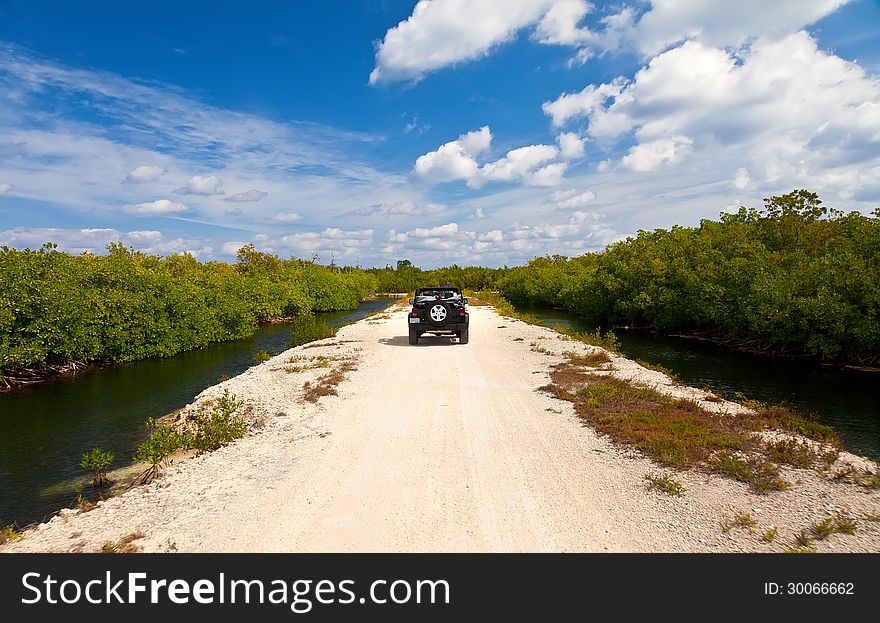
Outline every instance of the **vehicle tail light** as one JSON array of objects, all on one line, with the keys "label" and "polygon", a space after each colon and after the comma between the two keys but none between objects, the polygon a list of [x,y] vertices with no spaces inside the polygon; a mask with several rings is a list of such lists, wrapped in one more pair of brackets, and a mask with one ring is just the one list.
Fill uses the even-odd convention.
[{"label": "vehicle tail light", "polygon": [[414,317],[418,316],[418,312],[417,308],[414,307],[412,310],[410,315]]},{"label": "vehicle tail light", "polygon": [[459,316],[461,316],[461,317],[465,316],[466,312],[464,307],[460,308],[459,309]]}]

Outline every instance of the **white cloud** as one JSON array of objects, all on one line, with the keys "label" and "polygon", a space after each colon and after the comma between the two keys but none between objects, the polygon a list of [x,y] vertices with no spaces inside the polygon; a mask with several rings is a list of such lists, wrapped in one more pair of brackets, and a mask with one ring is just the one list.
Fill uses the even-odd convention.
[{"label": "white cloud", "polygon": [[403,80],[419,80],[427,73],[457,63],[482,57],[497,45],[509,40],[521,29],[537,21],[556,0],[419,0],[409,18],[388,30],[376,53],[376,65],[369,77],[370,84]]},{"label": "white cloud", "polygon": [[575,133],[566,132],[562,133],[557,136],[557,141],[560,147],[560,153],[563,158],[568,159],[574,159],[583,156],[585,151],[584,143],[584,139],[579,136]]},{"label": "white cloud", "polygon": [[278,239],[270,239],[265,241],[270,247],[287,251],[302,257],[309,257],[317,255],[320,261],[333,261],[339,263],[360,263],[360,259],[368,253],[373,245],[374,233],[372,229],[352,230],[346,230],[339,228],[326,228],[320,232],[303,232],[285,235]]},{"label": "white cloud", "polygon": [[[652,59],[619,93],[600,106],[581,110],[589,125],[586,133],[604,141],[632,137],[636,140],[621,164],[635,171],[655,171],[661,164],[680,162],[692,150],[702,162],[722,163],[735,154],[739,162],[732,168],[715,171],[719,179],[740,167],[747,168],[749,180],[759,188],[769,184],[844,192],[843,178],[855,182],[854,194],[876,182],[869,172],[880,163],[880,79],[867,75],[862,67],[819,49],[809,34],[801,31],[779,41],[760,41],[735,53],[689,41]],[[844,175],[854,167],[862,169],[863,175]]]},{"label": "white cloud", "polygon": [[268,196],[267,192],[256,189],[252,189],[247,191],[230,195],[224,198],[224,201],[235,202],[257,202]]},{"label": "white cloud", "polygon": [[592,39],[592,33],[587,29],[578,26],[581,21],[592,8],[590,4],[584,0],[560,0],[555,2],[541,19],[537,26],[533,36],[539,43],[573,46],[583,45]]},{"label": "white cloud", "polygon": [[536,186],[557,186],[561,183],[568,166],[568,162],[560,162],[547,165],[525,176],[526,181],[530,184]]},{"label": "white cloud", "polygon": [[0,195],[6,194],[12,191],[15,187],[13,184],[7,183],[0,183]]},{"label": "white cloud", "polygon": [[123,211],[136,215],[158,215],[175,214],[187,211],[188,207],[180,202],[173,202],[167,199],[160,199],[154,201],[128,206]]},{"label": "white cloud", "polygon": [[735,178],[733,182],[733,186],[738,190],[742,191],[747,189],[752,186],[752,182],[749,176],[747,169],[741,166],[736,172]]},{"label": "white cloud", "polygon": [[567,190],[554,192],[551,196],[551,201],[557,209],[564,210],[578,208],[596,202],[596,194],[591,190],[581,191],[583,190],[572,189],[574,190]]},{"label": "white cloud", "polygon": [[[554,145],[533,145],[512,149],[499,159],[480,165],[475,157],[489,148],[492,136],[487,125],[479,130],[462,135],[457,139],[442,145],[436,150],[420,156],[416,161],[413,171],[418,178],[433,184],[463,179],[470,188],[481,188],[487,181],[521,182],[531,185],[544,186],[559,184],[567,167],[567,163],[554,163],[541,167],[541,165],[557,158],[561,150]],[[572,141],[566,139],[568,148],[573,149]]]},{"label": "white cloud", "polygon": [[736,2],[709,2],[705,0],[652,0],[652,6],[640,19],[629,36],[639,51],[646,55],[653,55],[668,47],[687,39],[696,40],[710,46],[721,47],[736,46],[755,38],[780,39],[831,14],[850,0],[802,0],[790,1],[740,0]]},{"label": "white cloud", "polygon": [[474,219],[483,219],[490,218],[484,212],[484,211],[481,207],[477,207],[469,218]]},{"label": "white cloud", "polygon": [[153,165],[147,165],[141,164],[130,170],[123,181],[129,183],[133,183],[137,184],[157,181],[166,171],[164,167]]},{"label": "white cloud", "polygon": [[275,223],[293,223],[302,220],[303,216],[299,212],[293,211],[289,211],[287,212],[283,212],[273,215],[270,220]]},{"label": "white cloud", "polygon": [[375,67],[370,76],[370,84],[403,80],[419,80],[427,73],[459,63],[484,57],[502,44],[513,39],[518,31],[534,25],[531,39],[541,44],[573,47],[578,51],[568,62],[569,67],[582,64],[594,55],[593,49],[613,52],[624,48],[638,51],[647,58],[686,40],[695,40],[710,46],[723,47],[739,46],[758,39],[779,40],[831,14],[851,0],[789,0],[785,1],[745,0],[735,3],[714,2],[706,0],[649,0],[646,7],[622,5],[617,11],[598,16],[592,30],[584,23],[595,8],[588,0],[420,0],[408,19],[387,31],[377,50]]},{"label": "white cloud", "polygon": [[419,238],[448,237],[453,236],[458,233],[459,227],[457,223],[450,223],[443,225],[430,228],[418,228],[405,232],[404,235],[410,238]]},{"label": "white cloud", "polygon": [[190,178],[185,185],[172,191],[176,194],[188,194],[206,196],[225,194],[222,187],[223,183],[217,176],[211,175],[205,176],[197,175]]},{"label": "white cloud", "polygon": [[553,125],[559,127],[571,118],[589,115],[602,108],[607,100],[618,97],[627,83],[627,79],[619,78],[610,83],[604,83],[597,87],[593,85],[588,85],[578,93],[564,93],[552,102],[545,102],[542,107],[543,111],[552,118]]},{"label": "white cloud", "polygon": [[436,150],[420,156],[416,161],[414,168],[415,175],[431,183],[437,183],[462,179],[471,180],[477,177],[480,168],[475,159],[478,154],[488,149],[492,139],[492,134],[488,126],[483,126],[480,130],[466,133],[462,135],[457,139],[441,146]]},{"label": "white cloud", "polygon": [[238,241],[229,241],[222,244],[221,251],[224,255],[233,256],[237,255],[238,252],[241,247],[245,246],[246,243]]},{"label": "white cloud", "polygon": [[534,171],[537,166],[554,159],[559,155],[559,149],[554,146],[546,145],[531,145],[510,150],[503,158],[486,164],[480,169],[479,174],[469,181],[472,185],[480,185],[483,180],[492,181],[514,181],[522,179],[536,183],[536,179],[546,179],[539,172]]},{"label": "white cloud", "polygon": [[654,171],[665,163],[679,163],[692,149],[693,141],[687,137],[681,136],[672,137],[658,139],[633,146],[622,160],[623,165],[635,171],[644,172]]},{"label": "white cloud", "polygon": [[580,48],[575,55],[566,62],[566,66],[570,69],[576,67],[582,66],[589,60],[595,56],[595,53],[589,48]]}]

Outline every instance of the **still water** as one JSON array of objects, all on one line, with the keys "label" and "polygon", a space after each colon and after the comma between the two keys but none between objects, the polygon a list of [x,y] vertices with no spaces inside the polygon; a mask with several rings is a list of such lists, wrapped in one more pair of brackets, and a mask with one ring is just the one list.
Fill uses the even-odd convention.
[{"label": "still water", "polygon": [[[286,324],[262,325],[252,337],[242,340],[215,344],[167,358],[150,359],[96,369],[0,394],[0,526],[15,523],[20,527],[45,519],[60,508],[71,505],[75,498],[74,485],[89,481],[87,471],[79,467],[82,454],[96,446],[116,454],[111,470],[128,465],[137,445],[148,436],[144,423],[148,417],[160,417],[191,402],[198,393],[219,381],[222,375],[235,376],[254,364],[254,354],[263,349],[273,356],[289,348],[292,328]],[[318,314],[316,318],[336,327],[354,322],[388,305],[388,300],[365,301],[356,310]]]}]

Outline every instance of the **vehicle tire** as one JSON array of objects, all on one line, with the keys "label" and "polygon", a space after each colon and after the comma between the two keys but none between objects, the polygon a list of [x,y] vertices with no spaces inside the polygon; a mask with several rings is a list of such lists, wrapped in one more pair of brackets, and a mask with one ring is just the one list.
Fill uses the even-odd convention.
[{"label": "vehicle tire", "polygon": [[446,304],[440,302],[431,304],[426,310],[425,316],[429,323],[440,326],[447,323],[451,317],[451,308]]},{"label": "vehicle tire", "polygon": [[462,344],[467,344],[469,340],[469,332],[467,327],[459,332],[459,343]]},{"label": "vehicle tire", "polygon": [[419,335],[417,331],[410,329],[409,332],[409,344],[412,345],[417,345],[418,343]]}]

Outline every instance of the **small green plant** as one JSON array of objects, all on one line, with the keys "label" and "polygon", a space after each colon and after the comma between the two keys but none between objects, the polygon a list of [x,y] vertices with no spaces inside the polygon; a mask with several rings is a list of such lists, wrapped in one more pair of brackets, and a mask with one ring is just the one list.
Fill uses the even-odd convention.
[{"label": "small green plant", "polygon": [[151,432],[150,437],[139,445],[133,457],[133,462],[144,463],[150,465],[139,478],[140,484],[145,484],[153,480],[159,475],[161,467],[170,464],[172,454],[178,450],[188,448],[192,441],[190,436],[179,432],[169,427],[159,426],[152,417],[147,419],[146,426]]},{"label": "small green plant", "polygon": [[815,458],[815,454],[809,445],[805,443],[792,438],[788,438],[782,440],[767,442],[765,446],[768,453],[768,458],[777,463],[783,463],[802,468],[807,468],[811,467]]},{"label": "small green plant", "polygon": [[851,535],[855,533],[857,529],[857,525],[856,521],[849,517],[839,514],[835,517],[835,532],[842,534]]},{"label": "small green plant", "polygon": [[14,524],[9,524],[0,529],[0,545],[10,542],[18,540],[23,536]]},{"label": "small green plant", "polygon": [[247,425],[242,419],[234,414],[244,403],[238,399],[225,388],[223,396],[215,400],[210,412],[198,414],[196,418],[195,431],[190,440],[190,446],[200,454],[217,449],[242,436],[247,432]]},{"label": "small green plant", "polygon": [[97,488],[103,488],[112,483],[107,476],[107,469],[114,460],[114,453],[106,452],[97,447],[82,456],[80,467],[94,470],[93,479],[93,485]]},{"label": "small green plant", "polygon": [[271,357],[265,349],[261,349],[256,353],[254,354],[253,358],[256,363],[262,363],[271,359]]},{"label": "small green plant", "polygon": [[650,484],[650,486],[670,496],[683,496],[687,489],[679,482],[665,475],[646,474],[644,477]]},{"label": "small green plant", "polygon": [[777,527],[773,526],[764,533],[761,537],[762,541],[766,543],[772,543],[775,539],[777,535],[778,531]]},{"label": "small green plant", "polygon": [[790,483],[780,478],[778,466],[774,464],[757,457],[741,458],[725,451],[721,451],[716,455],[713,466],[716,471],[729,476],[737,480],[751,485],[756,492],[765,494],[775,490],[784,490],[790,487]]},{"label": "small green plant", "polygon": [[820,473],[825,473],[829,472],[839,456],[840,452],[838,448],[832,448],[822,453],[820,457],[822,465],[820,469]]},{"label": "small green plant", "polygon": [[721,519],[720,523],[723,533],[729,533],[731,529],[735,528],[747,529],[751,534],[758,522],[748,513],[742,512],[738,512],[734,514],[733,518],[730,518],[725,515]]},{"label": "small green plant", "polygon": [[74,508],[78,508],[81,512],[85,512],[94,509],[95,505],[85,498],[82,485],[78,484],[74,488],[75,499],[74,502]]},{"label": "small green plant", "polygon": [[834,519],[830,517],[826,517],[826,518],[812,525],[809,529],[811,535],[818,540],[824,540],[835,533]]}]

